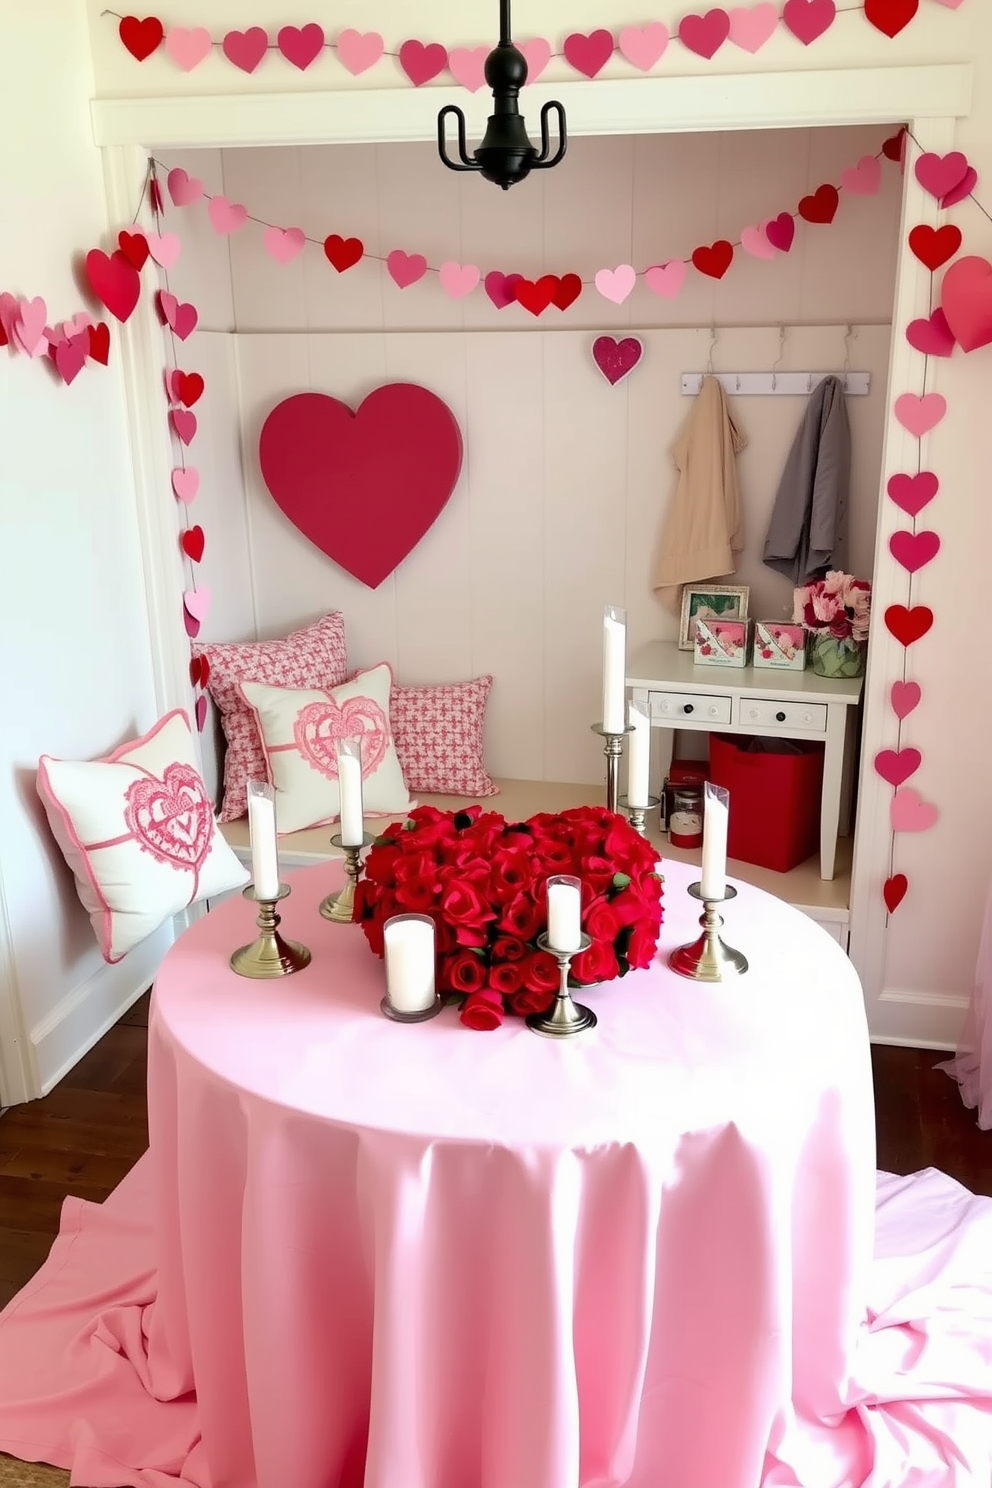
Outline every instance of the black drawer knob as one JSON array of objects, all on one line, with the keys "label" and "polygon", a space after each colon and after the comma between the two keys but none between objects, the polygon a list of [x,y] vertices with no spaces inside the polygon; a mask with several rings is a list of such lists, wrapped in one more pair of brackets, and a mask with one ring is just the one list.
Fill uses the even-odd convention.
[{"label": "black drawer knob", "polygon": [[686,714],[691,714],[694,709],[694,705],[687,703],[683,705],[683,712]]},{"label": "black drawer knob", "polygon": [[784,711],[780,711],[775,714],[776,721],[780,722],[784,722],[786,719],[786,714]]}]

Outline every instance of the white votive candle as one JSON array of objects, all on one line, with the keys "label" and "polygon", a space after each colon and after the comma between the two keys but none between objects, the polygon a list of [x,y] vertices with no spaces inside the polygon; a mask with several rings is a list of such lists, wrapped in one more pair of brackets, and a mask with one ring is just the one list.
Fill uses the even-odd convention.
[{"label": "white votive candle", "polygon": [[651,723],[645,705],[640,702],[632,702],[628,717],[633,730],[628,737],[628,777],[627,794],[628,806],[634,808],[647,808],[649,796],[650,742]]},{"label": "white votive candle", "polygon": [[726,873],[729,806],[729,790],[706,781],[704,789],[704,809],[701,883],[700,892],[703,899],[722,900],[726,891]]},{"label": "white votive candle", "polygon": [[401,1012],[421,1012],[432,1006],[435,1000],[435,927],[430,917],[418,915],[400,915],[388,919],[383,926],[387,993],[393,1008]]},{"label": "white votive candle", "polygon": [[578,880],[567,876],[559,876],[548,879],[548,945],[556,951],[567,952],[578,951],[581,941],[580,885]]},{"label": "white votive candle", "polygon": [[361,745],[360,738],[347,738],[336,741],[340,806],[340,835],[343,847],[357,847],[362,845],[364,834]]},{"label": "white votive candle", "polygon": [[279,895],[280,883],[274,789],[265,782],[250,781],[247,788],[252,874],[256,897],[261,900],[275,900]]},{"label": "white votive candle", "polygon": [[626,610],[607,605],[604,612],[603,657],[603,729],[608,733],[623,733],[625,728],[625,686]]}]

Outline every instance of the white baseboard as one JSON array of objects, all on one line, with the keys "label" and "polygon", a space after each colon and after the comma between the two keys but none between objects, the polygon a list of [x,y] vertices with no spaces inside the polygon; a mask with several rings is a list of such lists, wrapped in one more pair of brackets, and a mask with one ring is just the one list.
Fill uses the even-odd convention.
[{"label": "white baseboard", "polygon": [[868,1006],[870,1034],[873,1042],[938,1050],[954,1050],[969,1002],[968,996],[955,995],[941,996],[896,988],[885,988]]}]

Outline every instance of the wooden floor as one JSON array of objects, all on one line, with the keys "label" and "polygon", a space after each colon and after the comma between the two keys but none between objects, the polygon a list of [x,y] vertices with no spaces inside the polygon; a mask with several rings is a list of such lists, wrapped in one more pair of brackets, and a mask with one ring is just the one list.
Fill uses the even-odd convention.
[{"label": "wooden floor", "polygon": [[[146,994],[46,1098],[12,1109],[0,1116],[0,1306],[4,1305],[40,1266],[57,1231],[62,1199],[69,1193],[102,1202],[148,1146],[145,1089],[148,998]],[[878,1167],[903,1174],[933,1165],[976,1192],[992,1196],[992,1131],[979,1131],[973,1113],[962,1106],[955,1083],[933,1067],[941,1056],[930,1052],[876,1045],[872,1050],[876,1098]]]}]

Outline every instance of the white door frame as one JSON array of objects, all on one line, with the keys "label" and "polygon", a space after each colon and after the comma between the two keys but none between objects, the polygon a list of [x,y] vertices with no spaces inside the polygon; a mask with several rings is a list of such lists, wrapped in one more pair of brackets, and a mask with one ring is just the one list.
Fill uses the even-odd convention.
[{"label": "white door frame", "polygon": [[[953,146],[956,120],[971,113],[972,65],[942,65],[826,70],[534,84],[527,92],[527,112],[534,113],[552,96],[562,100],[574,136],[907,123],[927,149],[944,152]],[[141,194],[149,148],[216,147],[384,142],[434,139],[437,110],[448,103],[466,104],[464,89],[453,87],[415,89],[404,85],[389,89],[351,88],[335,92],[107,99],[92,103],[93,138],[104,149],[110,222],[129,223]],[[188,644],[182,623],[182,572],[169,479],[171,462],[160,391],[164,364],[163,338],[149,296],[123,328],[122,352],[157,699],[160,710],[189,705]],[[850,954],[860,973],[874,1029],[883,1029],[892,1003],[903,1003],[898,1015],[916,1043],[939,1043],[949,1001],[931,1002],[884,987],[886,915],[881,895],[889,848],[888,797],[874,770],[862,769],[852,888]],[[929,310],[929,273],[906,248],[906,223],[938,220],[938,205],[906,171],[893,323],[900,326]],[[869,760],[881,745],[887,721],[882,690],[873,696],[871,676],[895,677],[900,659],[898,644],[878,623],[871,630],[862,759]],[[877,612],[904,597],[901,574],[887,556],[889,512],[879,499],[874,603]],[[882,453],[882,481],[916,455],[915,444],[889,412]],[[918,367],[904,336],[893,336],[888,385],[906,390],[918,379]],[[481,123],[487,104],[469,100],[469,110]]]}]

